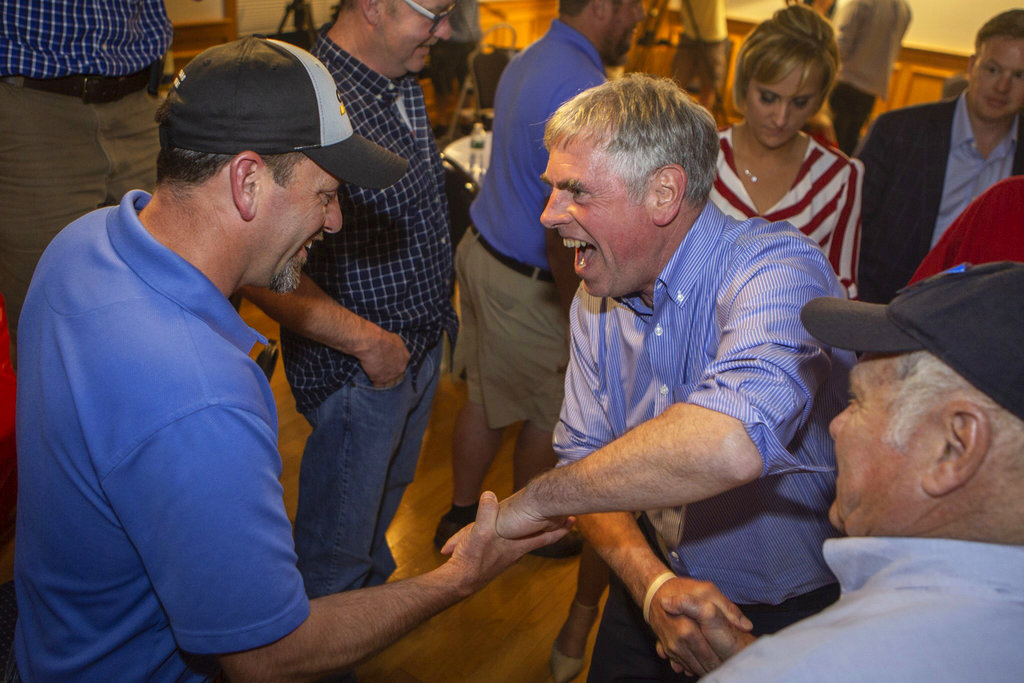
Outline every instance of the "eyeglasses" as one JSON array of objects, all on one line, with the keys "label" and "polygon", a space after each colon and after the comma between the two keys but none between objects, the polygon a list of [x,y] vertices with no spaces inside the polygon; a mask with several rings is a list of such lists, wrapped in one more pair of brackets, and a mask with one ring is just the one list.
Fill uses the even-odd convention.
[{"label": "eyeglasses", "polygon": [[422,16],[432,21],[429,33],[433,34],[442,21],[450,15],[456,9],[456,1],[445,8],[440,12],[436,14],[420,5],[412,0],[403,0],[409,7]]}]

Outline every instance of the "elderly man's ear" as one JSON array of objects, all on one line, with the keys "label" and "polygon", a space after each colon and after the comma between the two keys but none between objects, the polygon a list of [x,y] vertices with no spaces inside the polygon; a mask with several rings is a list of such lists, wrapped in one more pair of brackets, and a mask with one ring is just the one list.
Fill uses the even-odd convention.
[{"label": "elderly man's ear", "polygon": [[665,226],[673,222],[680,212],[687,185],[687,177],[685,172],[679,165],[668,165],[657,170],[650,182],[648,193],[648,206],[652,221],[659,227]]},{"label": "elderly man's ear", "polygon": [[987,456],[992,440],[992,426],[988,413],[975,403],[965,400],[950,401],[943,409],[941,415],[944,447],[943,452],[936,454],[923,475],[922,486],[927,494],[936,498],[949,495],[967,484],[978,471]]},{"label": "elderly man's ear", "polygon": [[356,0],[356,6],[360,12],[364,15],[365,19],[372,25],[376,25],[380,22],[382,15],[387,12],[387,8],[383,6],[383,0]]}]

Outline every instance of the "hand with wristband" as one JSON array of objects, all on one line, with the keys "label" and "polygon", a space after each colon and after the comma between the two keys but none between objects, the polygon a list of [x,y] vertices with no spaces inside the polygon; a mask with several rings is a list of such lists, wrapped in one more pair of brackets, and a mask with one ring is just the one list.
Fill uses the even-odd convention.
[{"label": "hand with wristband", "polygon": [[731,602],[711,583],[678,576],[666,570],[648,584],[643,605],[644,618],[652,628],[658,640],[657,649],[659,656],[669,660],[674,671],[695,675],[703,675],[718,667],[723,661],[750,643],[755,638],[749,632],[753,626],[736,605]]}]

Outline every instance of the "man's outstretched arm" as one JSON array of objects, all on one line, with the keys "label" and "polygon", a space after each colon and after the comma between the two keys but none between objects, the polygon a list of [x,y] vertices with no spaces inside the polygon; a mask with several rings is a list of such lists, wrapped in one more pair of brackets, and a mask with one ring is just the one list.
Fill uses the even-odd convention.
[{"label": "man's outstretched arm", "polygon": [[671,406],[662,414],[640,425],[581,460],[540,475],[526,487],[502,502],[497,527],[499,534],[508,538],[528,536],[544,529],[557,527],[566,515],[670,507],[702,500],[753,481],[763,473],[762,457],[739,419],[695,405],[680,403]]},{"label": "man's outstretched arm", "polygon": [[494,493],[486,492],[481,497],[476,522],[461,536],[448,561],[436,569],[416,577],[379,586],[321,597],[310,601],[310,615],[300,626],[280,640],[260,648],[221,656],[220,661],[229,679],[251,681],[289,681],[316,680],[330,673],[344,670],[381,650],[426,620],[478,590],[527,552],[555,541],[566,533],[568,525],[524,540],[512,541],[499,537],[494,530],[498,506]]}]

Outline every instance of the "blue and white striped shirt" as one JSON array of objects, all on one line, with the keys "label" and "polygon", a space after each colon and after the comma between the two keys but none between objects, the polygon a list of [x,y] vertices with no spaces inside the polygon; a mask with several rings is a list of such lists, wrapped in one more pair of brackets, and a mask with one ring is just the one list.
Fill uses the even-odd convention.
[{"label": "blue and white striped shirt", "polygon": [[[453,259],[443,170],[439,152],[428,120],[422,90],[412,74],[396,81],[377,73],[322,35],[313,50],[335,79],[355,132],[409,160],[409,170],[395,185],[377,190],[342,184],[338,196],[343,219],[343,228],[312,247],[304,271],[329,295],[356,314],[400,336],[410,352],[409,371],[415,374],[428,351],[447,333],[453,345],[459,324],[450,299],[453,285]],[[300,412],[308,412],[363,371],[356,358],[282,329],[285,368]]]},{"label": "blue and white striped shirt", "polygon": [[655,283],[653,310],[636,297],[617,299],[592,297],[581,287],[574,301],[570,319],[572,351],[561,418],[554,435],[555,448],[563,462],[581,459],[635,426],[662,413],[672,403],[685,401],[740,419],[764,460],[763,474],[757,481],[687,507],[682,544],[668,560],[676,573],[713,582],[729,599],[741,604],[774,604],[834,582],[820,552],[824,539],[836,535],[826,517],[834,493],[834,451],[827,424],[845,404],[847,373],[855,361],[851,353],[822,348],[804,329],[798,316],[803,305],[817,296],[845,296],[827,260],[815,243],[785,223],[770,223],[758,218],[743,222],[727,217],[709,202]]},{"label": "blue and white striped shirt", "polygon": [[15,75],[34,78],[52,78],[75,74],[107,76],[122,76],[142,70],[166,52],[172,40],[172,27],[162,0],[4,0],[0,5],[0,76]]}]

